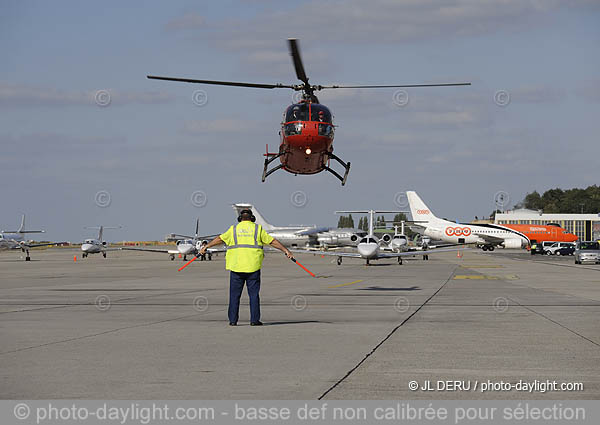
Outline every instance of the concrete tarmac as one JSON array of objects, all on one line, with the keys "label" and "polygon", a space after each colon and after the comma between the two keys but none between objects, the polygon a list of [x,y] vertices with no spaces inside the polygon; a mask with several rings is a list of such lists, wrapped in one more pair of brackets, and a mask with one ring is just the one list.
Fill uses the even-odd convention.
[{"label": "concrete tarmac", "polygon": [[[78,251],[67,249],[32,251],[32,262],[24,262],[16,251],[0,253],[1,398],[6,399],[381,399],[600,399],[600,265],[575,266],[571,258],[534,258],[523,251],[467,252],[430,255],[430,260],[407,259],[402,266],[391,260],[382,260],[367,268],[362,260],[344,259],[342,266],[335,265],[335,258],[299,254],[298,259],[318,276],[314,279],[279,253],[268,253],[264,263],[261,294],[263,327],[250,327],[247,294],[243,294],[239,327],[227,326],[228,275],[222,255],[205,262],[197,261],[180,273],[181,260],[171,262],[165,254],[124,251],[109,252],[106,260],[97,254],[82,260]],[[583,383],[583,391],[481,391],[482,384],[533,382]],[[422,388],[428,381],[435,391],[408,388],[412,380]],[[448,390],[448,381],[460,381],[464,390]]]}]

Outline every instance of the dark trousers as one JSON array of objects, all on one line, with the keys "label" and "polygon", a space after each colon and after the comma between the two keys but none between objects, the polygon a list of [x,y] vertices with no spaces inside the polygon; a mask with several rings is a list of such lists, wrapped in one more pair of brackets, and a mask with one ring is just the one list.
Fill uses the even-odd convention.
[{"label": "dark trousers", "polygon": [[245,282],[247,289],[250,301],[251,322],[256,322],[260,321],[260,300],[259,296],[260,286],[260,269],[251,273],[242,273],[231,271],[230,274],[230,289],[228,314],[230,323],[238,323],[240,300]]}]

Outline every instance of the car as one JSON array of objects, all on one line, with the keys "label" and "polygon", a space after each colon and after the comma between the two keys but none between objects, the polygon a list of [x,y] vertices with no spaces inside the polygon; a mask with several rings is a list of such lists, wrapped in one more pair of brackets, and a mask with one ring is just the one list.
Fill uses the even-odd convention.
[{"label": "car", "polygon": [[544,251],[541,243],[532,243],[531,246],[530,251],[531,255],[542,254],[544,253]]},{"label": "car", "polygon": [[600,243],[596,241],[581,241],[577,243],[575,252],[574,253],[575,260],[575,264],[581,264],[584,262],[592,262],[600,265]]},{"label": "car", "polygon": [[542,254],[546,254],[547,250],[553,245],[558,242],[554,241],[544,241],[539,244],[541,247],[541,252]]},{"label": "car", "polygon": [[547,255],[560,255],[562,254],[558,254],[558,251],[563,248],[571,247],[575,248],[575,244],[571,242],[556,242],[546,248],[544,253]]},{"label": "car", "polygon": [[570,256],[574,255],[575,250],[575,246],[574,245],[572,246],[564,247],[559,249],[555,251],[555,255],[560,256]]}]

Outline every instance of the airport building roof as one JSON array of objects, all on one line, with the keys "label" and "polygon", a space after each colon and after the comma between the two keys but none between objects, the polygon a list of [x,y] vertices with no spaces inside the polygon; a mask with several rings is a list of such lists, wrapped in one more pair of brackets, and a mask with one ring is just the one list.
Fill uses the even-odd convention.
[{"label": "airport building roof", "polygon": [[600,221],[600,213],[590,214],[581,214],[573,213],[575,214],[555,213],[543,213],[542,211],[538,211],[526,209],[519,209],[515,210],[507,211],[503,213],[496,213],[495,218],[496,222],[503,220],[546,220],[550,221],[554,220],[559,221],[573,220],[582,221]]}]

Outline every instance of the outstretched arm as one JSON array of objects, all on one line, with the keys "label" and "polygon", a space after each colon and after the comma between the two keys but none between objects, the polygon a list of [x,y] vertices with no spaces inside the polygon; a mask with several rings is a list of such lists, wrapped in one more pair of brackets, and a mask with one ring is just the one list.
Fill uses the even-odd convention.
[{"label": "outstretched arm", "polygon": [[269,244],[272,246],[280,250],[285,253],[288,258],[293,258],[293,254],[284,246],[276,239],[272,239],[274,240]]},{"label": "outstretched arm", "polygon": [[206,250],[209,248],[223,243],[222,238],[221,240],[220,236],[218,236],[216,237],[206,245],[201,248],[199,252],[201,255],[205,254]]}]

